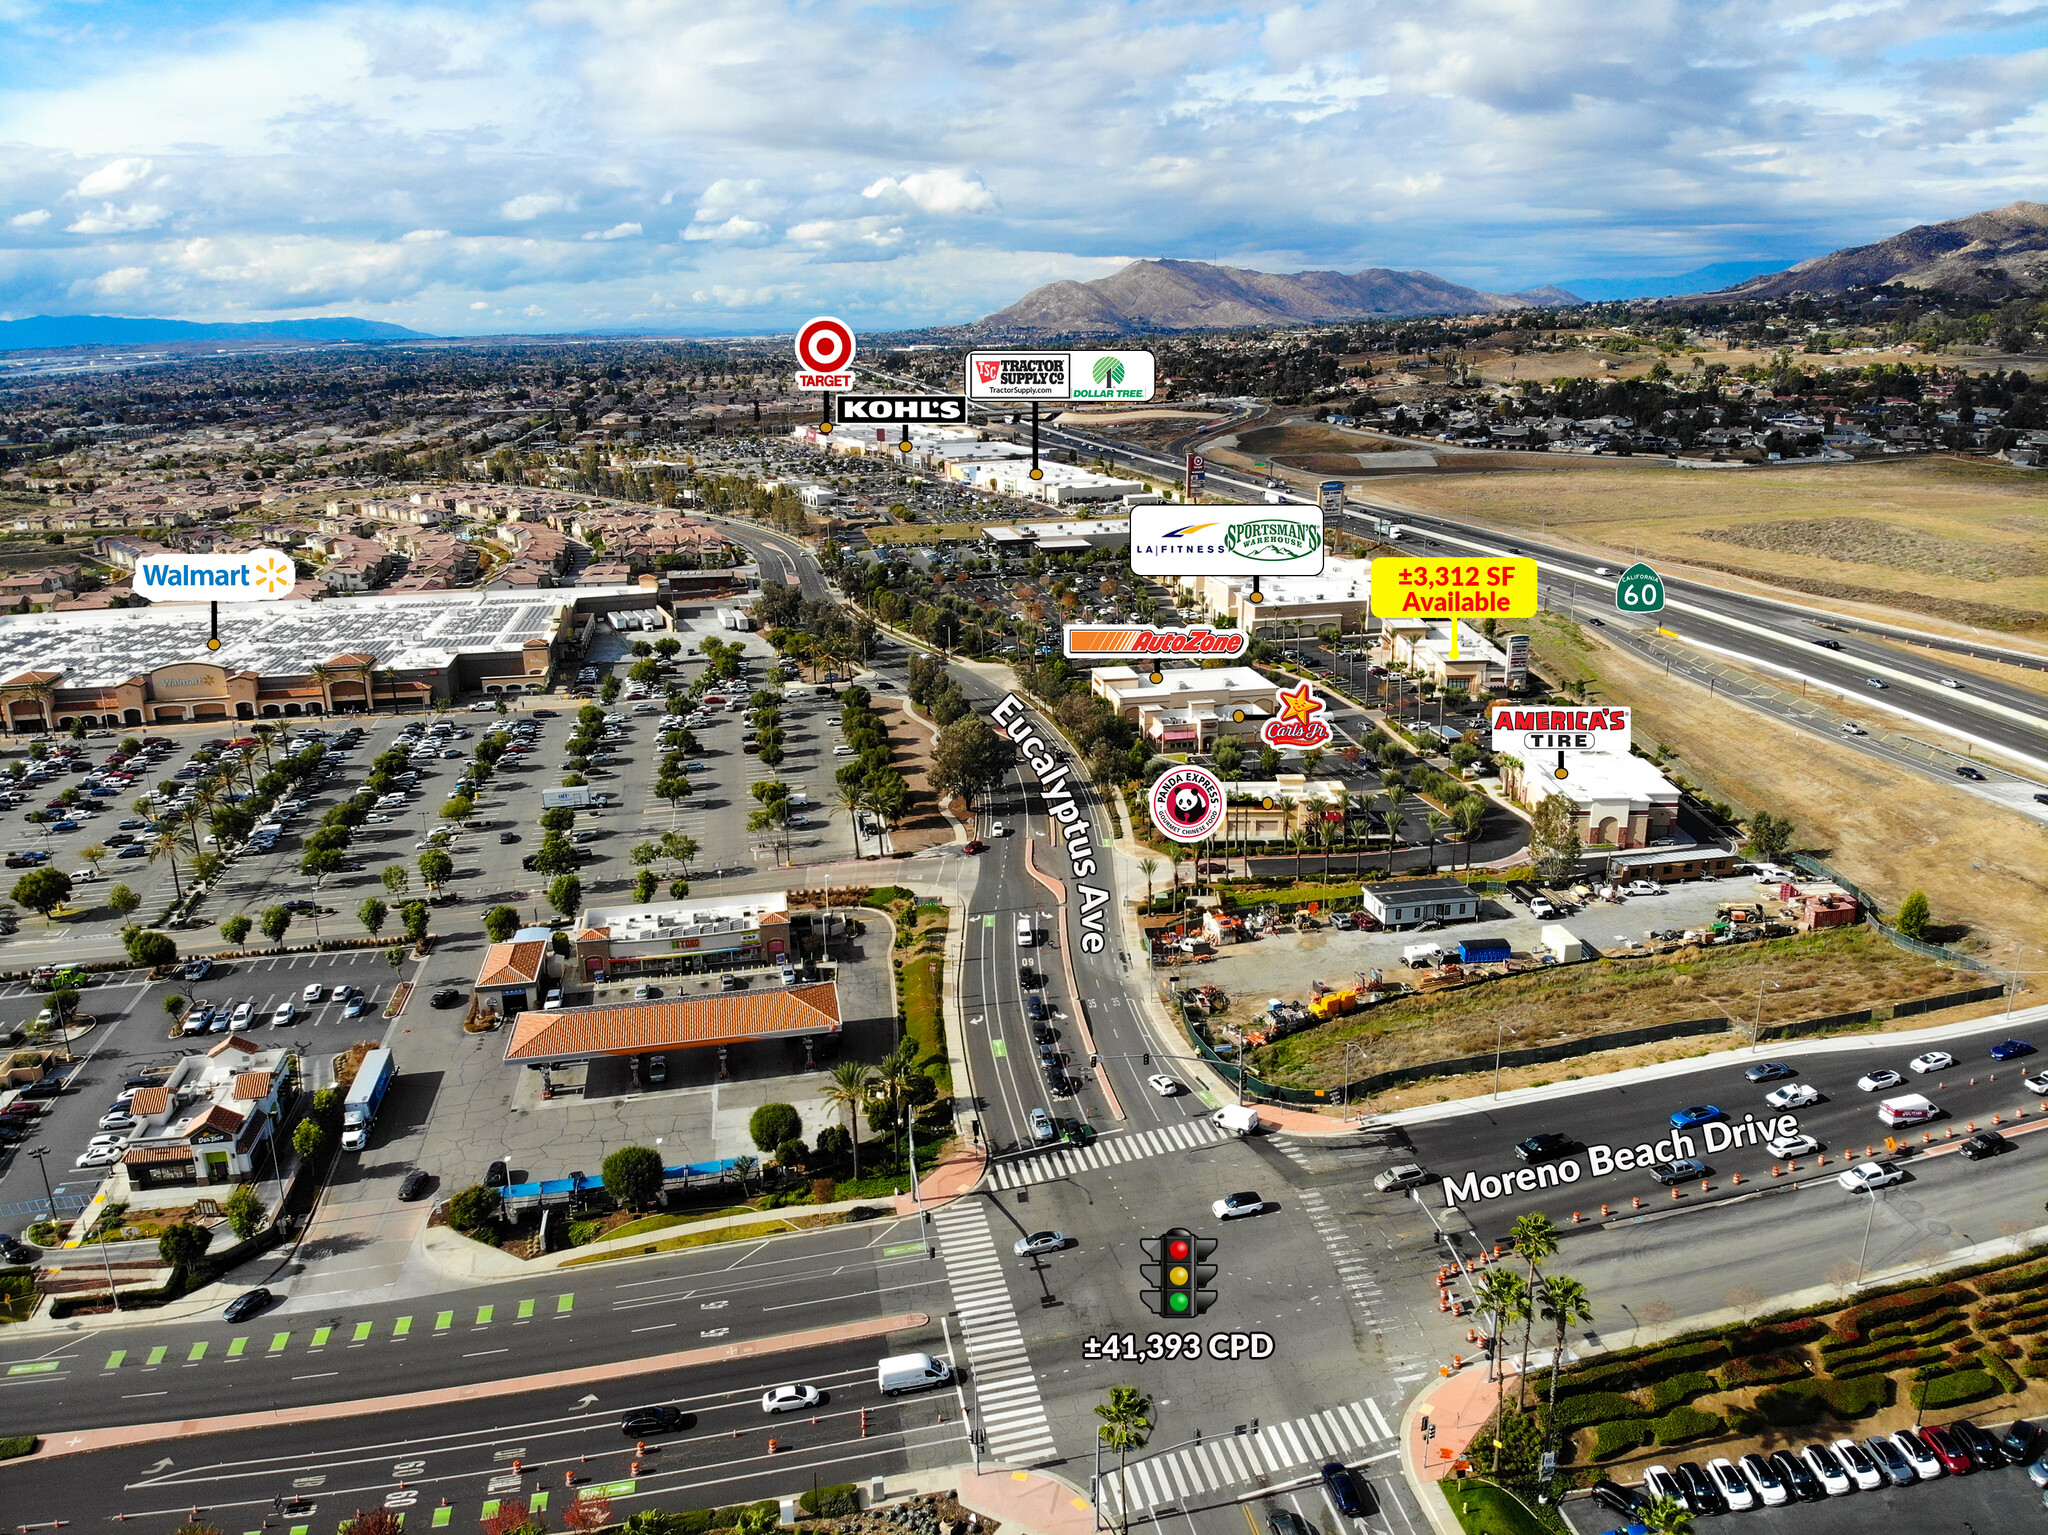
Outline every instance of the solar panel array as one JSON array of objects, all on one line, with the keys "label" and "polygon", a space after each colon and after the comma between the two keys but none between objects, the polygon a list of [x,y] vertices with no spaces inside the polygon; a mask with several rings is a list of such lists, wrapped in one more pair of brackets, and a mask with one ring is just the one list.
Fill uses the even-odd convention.
[{"label": "solar panel array", "polygon": [[111,686],[170,663],[208,661],[268,677],[304,674],[312,665],[351,651],[375,655],[379,666],[401,670],[447,667],[456,656],[517,652],[526,641],[551,637],[554,614],[564,601],[528,594],[449,593],[407,598],[354,598],[341,601],[221,604],[219,651],[206,650],[211,618],[205,605],[163,606],[82,614],[37,614],[0,617],[0,679],[33,670],[61,672],[65,687]]}]

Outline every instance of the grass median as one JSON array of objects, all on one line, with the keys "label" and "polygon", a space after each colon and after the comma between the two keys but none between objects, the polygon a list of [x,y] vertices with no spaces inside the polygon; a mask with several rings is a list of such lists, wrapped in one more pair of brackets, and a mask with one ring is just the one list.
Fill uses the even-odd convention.
[{"label": "grass median", "polygon": [[688,1233],[656,1242],[568,1259],[560,1266],[566,1268],[736,1241],[749,1241],[806,1230],[812,1230],[843,1223],[845,1216],[836,1213],[775,1219]]}]

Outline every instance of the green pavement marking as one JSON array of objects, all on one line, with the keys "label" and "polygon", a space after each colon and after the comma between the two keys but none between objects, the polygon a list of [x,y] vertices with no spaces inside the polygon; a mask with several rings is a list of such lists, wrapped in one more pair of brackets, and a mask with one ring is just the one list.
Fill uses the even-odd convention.
[{"label": "green pavement marking", "polygon": [[453,1507],[441,1507],[433,1510],[430,1528],[442,1528],[447,1526],[452,1522]]},{"label": "green pavement marking", "polygon": [[437,1331],[449,1329],[452,1325],[453,1311],[442,1311],[437,1314],[434,1326]]},{"label": "green pavement marking", "polygon": [[125,1350],[118,1350],[111,1353],[104,1368],[111,1371],[119,1368],[127,1356]]},{"label": "green pavement marking", "polygon": [[533,1316],[535,1309],[535,1302],[531,1299],[519,1301],[517,1315],[519,1319],[526,1319]]},{"label": "green pavement marking", "polygon": [[1212,1090],[1204,1089],[1197,1092],[1196,1096],[1204,1105],[1213,1109],[1221,1107],[1220,1100]]},{"label": "green pavement marking", "polygon": [[328,1343],[334,1330],[331,1326],[323,1326],[316,1328],[309,1347],[313,1348],[322,1348]]},{"label": "green pavement marking", "polygon": [[370,1337],[374,1323],[365,1321],[355,1324],[352,1336],[352,1341],[357,1342],[363,1341]]},{"label": "green pavement marking", "polygon": [[274,1334],[269,1346],[269,1352],[274,1354],[282,1351],[287,1347],[291,1334],[287,1331]]},{"label": "green pavement marking", "polygon": [[169,1350],[167,1346],[157,1346],[150,1351],[145,1363],[150,1366],[159,1365],[167,1355]]},{"label": "green pavement marking", "polygon": [[572,1310],[573,1293],[558,1296],[556,1311],[557,1315],[567,1314]]},{"label": "green pavement marking", "polygon": [[[60,1361],[50,1360],[11,1364],[6,1372],[10,1376],[54,1372],[60,1368]],[[159,1355],[164,1351],[158,1350]]]},{"label": "green pavement marking", "polygon": [[248,1339],[244,1336],[239,1336],[231,1340],[227,1353],[229,1358],[238,1358],[243,1355],[247,1347]]},{"label": "green pavement marking", "polygon": [[546,1511],[550,1495],[547,1490],[540,1490],[535,1493],[529,1501],[529,1513],[537,1513]]},{"label": "green pavement marking", "polygon": [[991,1042],[991,1053],[997,1059],[1006,1058],[1006,1046],[1004,1040],[994,1038]]},{"label": "green pavement marking", "polygon": [[920,1241],[889,1246],[881,1250],[881,1257],[894,1257],[907,1255],[924,1251],[924,1244]]},{"label": "green pavement marking", "polygon": [[985,928],[993,928],[995,924],[995,920],[992,914],[985,915],[983,919]]},{"label": "green pavement marking", "polygon": [[394,1337],[405,1337],[409,1335],[413,1319],[409,1316],[398,1318],[394,1325]]},{"label": "green pavement marking", "polygon": [[208,1344],[205,1340],[193,1343],[188,1354],[188,1362],[196,1362],[202,1359],[207,1352]]},{"label": "green pavement marking", "polygon": [[494,1499],[488,1499],[483,1504],[479,1520],[488,1520],[497,1514],[501,1506],[500,1500]]},{"label": "green pavement marking", "polygon": [[591,1487],[580,1493],[580,1497],[597,1497],[614,1498],[633,1495],[638,1483],[629,1480]]},{"label": "green pavement marking", "polygon": [[304,1525],[299,1526],[294,1526],[289,1529],[288,1535],[310,1535],[310,1526]]},{"label": "green pavement marking", "polygon": [[487,1325],[492,1321],[495,1307],[491,1305],[484,1305],[478,1308],[476,1319],[476,1325]]}]

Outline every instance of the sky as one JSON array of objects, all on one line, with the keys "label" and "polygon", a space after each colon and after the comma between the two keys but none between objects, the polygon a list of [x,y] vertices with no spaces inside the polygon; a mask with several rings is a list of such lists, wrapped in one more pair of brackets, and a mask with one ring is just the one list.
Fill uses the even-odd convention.
[{"label": "sky", "polygon": [[899,0],[544,0],[452,6],[240,0],[0,0],[0,318],[81,312],[233,321],[350,313],[441,334],[600,329],[771,331],[829,312],[870,330],[972,321],[1050,280],[1103,277],[1136,257],[1174,257],[1272,270],[1416,268],[1497,292],[1559,280],[1680,273],[1718,261],[1792,261],[2019,199],[2048,200],[2048,0],[1310,0],[1262,5],[1201,0]]}]

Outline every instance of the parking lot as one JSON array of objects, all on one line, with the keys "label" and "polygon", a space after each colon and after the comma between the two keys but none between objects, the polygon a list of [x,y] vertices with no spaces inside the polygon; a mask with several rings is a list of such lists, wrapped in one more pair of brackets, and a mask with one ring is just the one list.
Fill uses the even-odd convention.
[{"label": "parking lot", "polygon": [[[1868,1535],[1873,1528],[1903,1532],[1954,1532],[1958,1535],[2000,1535],[2044,1527],[2043,1499],[2022,1469],[2009,1467],[1900,1488],[1889,1487],[1828,1498],[1823,1502],[1759,1509],[1737,1515],[1735,1528],[1770,1535]],[[1589,1499],[1575,1499],[1560,1506],[1571,1529],[1579,1535],[1604,1535],[1624,1524],[1622,1518]]]}]

